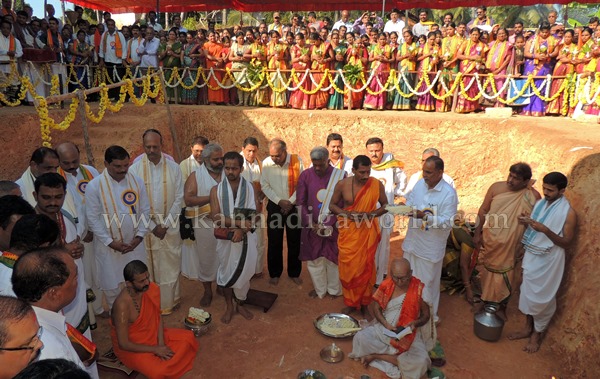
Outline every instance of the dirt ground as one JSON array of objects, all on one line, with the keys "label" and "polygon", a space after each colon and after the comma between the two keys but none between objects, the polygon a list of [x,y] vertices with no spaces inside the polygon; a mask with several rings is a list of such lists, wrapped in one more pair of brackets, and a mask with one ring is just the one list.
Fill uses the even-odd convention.
[{"label": "dirt ground", "polygon": [[[448,363],[442,369],[448,378],[561,378],[590,377],[600,369],[595,353],[600,336],[597,288],[600,280],[594,269],[600,260],[598,233],[600,222],[593,215],[600,211],[600,125],[559,118],[524,118],[495,119],[481,115],[427,114],[418,112],[306,111],[220,107],[171,107],[178,144],[172,140],[165,106],[148,105],[141,109],[128,105],[119,114],[107,115],[100,125],[90,125],[91,152],[96,167],[102,169],[103,151],[111,144],[120,144],[134,155],[141,152],[141,134],[148,127],[160,128],[165,138],[164,150],[176,157],[189,155],[188,141],[195,135],[202,134],[224,146],[225,150],[239,150],[244,137],[252,135],[259,139],[262,157],[266,155],[266,141],[275,136],[285,138],[290,152],[298,152],[306,162],[312,146],[324,144],[327,133],[338,132],[344,136],[346,153],[351,156],[364,153],[364,143],[368,137],[378,136],[384,139],[386,149],[405,162],[408,175],[418,170],[421,150],[432,145],[439,148],[446,163],[446,170],[456,181],[461,209],[468,213],[476,212],[489,185],[506,177],[510,164],[522,160],[530,163],[538,180],[547,172],[558,170],[567,174],[571,180],[567,195],[580,216],[578,244],[570,251],[556,316],[547,339],[538,353],[530,355],[521,351],[524,341],[509,341],[504,338],[495,344],[479,340],[473,333],[473,314],[462,296],[442,294],[439,312],[442,322],[438,329],[439,339],[446,352]],[[199,338],[200,349],[190,378],[294,378],[305,369],[317,369],[336,379],[347,375],[357,378],[366,373],[375,379],[383,376],[376,370],[364,368],[358,363],[345,358],[340,364],[330,364],[319,360],[319,350],[335,341],[347,355],[351,350],[351,340],[334,340],[319,334],[311,322],[325,312],[338,312],[343,306],[342,299],[310,299],[307,294],[313,288],[306,269],[302,274],[304,284],[299,287],[284,277],[276,288],[269,285],[265,278],[252,280],[252,288],[276,293],[280,296],[269,313],[252,307],[255,318],[251,322],[237,316],[229,326],[221,324],[219,319],[224,310],[224,300],[218,296],[207,310],[215,316],[208,334]],[[4,154],[0,170],[0,179],[17,179],[27,166],[30,154],[40,143],[39,122],[33,108],[5,109],[0,109],[0,149]],[[180,310],[164,318],[167,327],[180,327],[189,307],[197,306],[202,293],[200,284],[182,278],[183,302]],[[69,139],[82,147],[82,160],[87,162],[81,125],[77,119],[66,132],[52,131],[53,145]],[[518,294],[514,294],[508,314],[509,320],[504,329],[505,336],[520,327],[525,320],[516,307]],[[106,320],[99,320],[99,327],[93,334],[102,354],[110,347]],[[392,242],[392,256],[401,256],[401,234],[395,233]],[[51,111],[51,115],[60,121],[65,111]],[[102,373],[102,378],[118,378],[115,374]]]}]

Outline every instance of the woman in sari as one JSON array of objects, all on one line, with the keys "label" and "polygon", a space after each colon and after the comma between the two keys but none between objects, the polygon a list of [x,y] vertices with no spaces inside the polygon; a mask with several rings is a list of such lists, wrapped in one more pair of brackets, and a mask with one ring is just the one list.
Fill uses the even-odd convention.
[{"label": "woman in sari", "polygon": [[70,63],[71,63],[75,66],[81,66],[74,68],[77,77],[72,79],[80,82],[76,84],[69,83],[69,91],[72,92],[78,89],[84,89],[88,88],[87,69],[83,66],[88,64],[90,60],[90,57],[93,57],[93,48],[91,45],[87,44],[85,39],[86,35],[85,31],[81,30],[77,32],[77,38],[70,41],[68,47],[71,57]]},{"label": "woman in sari", "polygon": [[[486,62],[486,68],[494,75],[494,79],[496,90],[499,91],[505,83],[506,78],[503,77],[499,78],[495,78],[498,76],[505,76],[507,73],[507,69],[511,59],[513,46],[508,41],[508,31],[504,28],[499,28],[496,35],[496,40],[489,44],[489,50]],[[504,105],[500,101],[496,101],[494,107],[503,107]],[[504,97],[504,94],[500,94],[501,97]]]},{"label": "woman in sari", "polygon": [[[555,56],[554,52],[556,45],[556,39],[550,35],[550,24],[544,21],[540,26],[537,35],[528,41],[525,47],[525,56],[526,60],[525,64],[524,75],[545,76],[552,72],[552,57]],[[544,116],[546,112],[546,105],[544,101],[540,99],[537,95],[533,94],[530,99],[529,104],[525,105],[521,113],[522,115],[535,116]],[[534,83],[538,90],[546,79],[535,79]]]},{"label": "woman in sari", "polygon": [[[391,49],[391,59],[389,63],[390,69],[397,68],[397,62],[396,58],[400,45],[398,42],[398,36],[397,32],[393,31],[394,32],[389,33],[389,45]],[[397,94],[395,87],[392,90],[387,92],[386,109],[392,109],[394,100]],[[393,81],[390,85],[393,86]]]},{"label": "woman in sari", "polygon": [[[368,62],[368,55],[360,40],[357,41],[352,33],[347,33],[346,38],[348,45],[348,49],[346,53],[347,64],[354,67],[356,72],[362,72],[364,76],[364,69]],[[364,95],[364,91],[355,92],[349,91],[344,96],[345,106],[349,109],[358,109],[362,108]],[[364,83],[358,78],[348,79],[346,75],[348,84],[352,86],[352,88],[357,89],[362,87]]]},{"label": "woman in sari", "polygon": [[[571,28],[564,33],[563,42],[558,48],[559,52],[556,65],[553,72],[553,76],[566,76],[575,72],[574,60],[577,49],[577,45],[573,43],[574,31]],[[565,94],[563,91],[559,97],[549,102],[546,108],[546,113],[550,115],[558,115],[562,113],[563,106],[565,99]],[[555,95],[566,79],[563,78],[559,79],[554,78],[550,90],[550,96]]]},{"label": "woman in sari", "polygon": [[225,61],[223,53],[223,46],[219,43],[216,42],[216,34],[211,31],[208,35],[208,42],[205,43],[204,48],[204,53],[206,57],[206,64],[207,74],[212,67],[214,74],[210,78],[208,83],[210,87],[208,91],[208,101],[210,105],[221,104],[225,104],[226,100],[225,90],[220,87],[218,83],[222,83],[224,75],[223,71],[219,71],[225,68]]},{"label": "woman in sari", "polygon": [[[239,31],[236,35],[236,40],[231,47],[228,60],[232,63],[231,67],[234,78],[239,86],[247,89],[249,86],[246,73],[242,72],[243,70],[247,68],[250,59],[249,56],[250,45],[244,42],[244,33]],[[249,93],[240,89],[237,89],[238,106],[249,105]]]},{"label": "woman in sari", "polygon": [[[469,39],[463,42],[457,54],[458,59],[461,60],[459,71],[464,74],[473,74],[483,67],[488,52],[488,48],[486,44],[480,41],[480,30],[475,27],[470,31]],[[467,113],[475,111],[479,109],[479,104],[478,100],[468,100],[463,94],[460,87],[456,90],[459,92],[457,104],[455,110],[458,113]],[[469,98],[474,98],[479,93],[478,84],[474,82],[466,92]],[[474,80],[472,76],[465,76],[462,80],[465,88]]]},{"label": "woman in sari", "polygon": [[[455,23],[451,23],[446,26],[446,36],[442,40],[441,50],[442,54],[442,62],[441,67],[442,73],[440,80],[445,84],[446,88],[450,89],[454,83],[455,76],[458,72],[459,67],[457,57],[458,50],[463,41],[456,33]],[[450,111],[452,106],[453,96],[449,96],[443,100],[436,100],[436,112],[446,112]],[[441,84],[438,87],[438,93],[445,96],[446,92]]]},{"label": "woman in sari", "polygon": [[330,63],[333,59],[333,52],[329,43],[324,43],[318,33],[312,33],[310,37],[314,44],[311,50],[311,73],[313,77],[314,83],[310,80],[310,87],[306,85],[312,90],[316,89],[314,82],[319,85],[322,81],[322,86],[313,94],[309,94],[309,100],[308,109],[323,109],[327,107],[329,97],[329,93],[327,91],[323,91],[322,88],[329,86],[328,80],[324,76],[324,71],[330,67]]},{"label": "woman in sari", "polygon": [[[182,66],[188,69],[183,78],[183,82],[186,86],[190,86],[194,83],[197,76],[200,75],[197,70],[200,65],[200,60],[204,58],[204,53],[200,46],[196,42],[191,33],[187,33],[186,38],[186,43],[183,47],[181,57]],[[198,103],[198,88],[195,87],[191,89],[182,88],[181,92],[180,101],[182,104],[193,105]],[[199,78],[199,83],[202,81]]]},{"label": "woman in sari", "polygon": [[[415,81],[416,62],[418,49],[414,41],[413,32],[408,29],[403,32],[404,42],[398,49],[396,59],[398,62],[398,80],[401,91],[405,94],[411,94],[409,87],[414,89]],[[399,110],[410,110],[413,96],[406,98],[400,95],[399,91],[394,91],[395,95],[393,100],[392,109]]]},{"label": "woman in sari", "polygon": [[[250,68],[254,73],[254,78],[251,80],[254,85],[259,79],[259,75],[267,66],[268,41],[269,37],[267,32],[262,32],[259,37],[251,47],[252,59],[250,63]],[[271,89],[267,84],[266,77],[260,86],[267,86],[264,88],[259,88],[251,94],[250,105],[255,106],[267,106],[270,102]]]},{"label": "woman in sari", "polygon": [[[231,70],[232,66],[232,61],[229,60],[231,49],[232,40],[229,36],[229,32],[225,29],[221,38],[221,43],[223,47],[222,53],[223,53],[224,68]],[[234,87],[228,89],[224,89],[225,95],[225,105],[233,105],[238,103],[237,93],[237,89]],[[224,74],[225,81],[224,85],[228,86],[232,86],[233,82],[230,76],[228,76],[225,71]]]},{"label": "woman in sari", "polygon": [[384,91],[379,94],[374,94],[374,95],[367,93],[363,107],[370,110],[374,109],[381,110],[385,109],[387,100],[387,91],[382,88],[388,80],[390,68],[390,62],[394,60],[392,56],[392,48],[387,43],[386,37],[382,32],[377,37],[377,42],[372,49],[369,55],[369,60],[371,63],[371,74],[374,76],[369,85],[369,89],[374,92]]},{"label": "woman in sari", "polygon": [[[296,77],[299,79],[297,83],[294,79],[289,86],[296,87],[304,76],[306,70],[310,64],[310,46],[306,44],[306,40],[304,34],[298,32],[295,37],[295,43],[291,48],[291,64],[296,73]],[[309,96],[305,94],[299,89],[290,92],[289,106],[295,109],[308,109]],[[302,86],[303,88],[307,88],[307,83],[311,80],[307,77]]]},{"label": "woman in sari", "polygon": [[[334,31],[331,37],[331,46],[334,56],[334,65],[331,73],[334,78],[338,74],[336,70],[342,70],[345,64],[347,47],[344,43],[340,43],[340,35]],[[327,108],[330,109],[344,109],[344,94],[337,92],[333,87],[330,91],[330,96]],[[343,80],[340,75],[335,83],[338,89],[343,90],[345,89]]]},{"label": "woman in sari", "polygon": [[[162,61],[166,83],[168,84],[173,72],[173,68],[177,67],[181,67],[181,62],[180,58],[181,56],[182,46],[178,39],[178,37],[176,29],[171,29],[168,35],[168,39],[164,45],[160,45],[158,51],[158,58]],[[166,89],[167,100],[174,103],[175,97],[175,89],[168,86]]]},{"label": "woman in sari", "polygon": [[[441,49],[435,44],[436,34],[435,32],[429,32],[427,36],[427,42],[419,50],[417,60],[419,63],[419,81],[424,75],[428,75],[429,83],[433,81],[441,55]],[[435,111],[435,98],[428,92],[418,97],[416,109],[423,111]],[[422,92],[429,87],[424,79],[418,91]]]},{"label": "woman in sari", "polygon": [[[273,88],[278,89],[272,91],[270,103],[271,107],[287,107],[287,90],[279,91],[281,89],[285,88],[287,81],[287,75],[284,71],[288,69],[287,64],[289,57],[289,49],[287,44],[280,42],[280,34],[275,30],[270,31],[271,40],[268,46],[268,54],[267,52],[269,74]],[[280,74],[277,73],[277,69],[281,70]]]}]

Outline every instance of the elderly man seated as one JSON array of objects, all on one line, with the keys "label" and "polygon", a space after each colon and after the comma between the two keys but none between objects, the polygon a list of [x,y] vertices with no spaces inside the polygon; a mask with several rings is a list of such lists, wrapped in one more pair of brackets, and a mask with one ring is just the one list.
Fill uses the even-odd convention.
[{"label": "elderly man seated", "polygon": [[[393,260],[390,269],[390,276],[384,280],[373,296],[373,301],[370,306],[375,319],[371,324],[356,334],[353,340],[353,350],[349,357],[361,361],[365,367],[371,366],[383,371],[389,378],[418,379],[427,372],[430,365],[430,360],[423,336],[430,333],[431,329],[429,306],[422,300],[422,293],[424,285],[420,280],[413,276],[409,261],[403,258]],[[389,336],[406,329],[411,332],[399,339]],[[426,326],[427,333],[421,331],[421,326]]]}]

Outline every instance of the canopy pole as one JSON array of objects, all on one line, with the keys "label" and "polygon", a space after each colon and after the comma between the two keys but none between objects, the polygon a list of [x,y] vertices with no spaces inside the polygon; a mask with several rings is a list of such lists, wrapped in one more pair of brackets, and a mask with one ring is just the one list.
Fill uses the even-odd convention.
[{"label": "canopy pole", "polygon": [[385,15],[385,8],[386,0],[383,0],[382,5],[382,11],[381,18],[384,19]]},{"label": "canopy pole", "polygon": [[157,18],[156,22],[159,22],[159,14],[160,4],[160,0],[157,0],[156,3],[156,10]]}]

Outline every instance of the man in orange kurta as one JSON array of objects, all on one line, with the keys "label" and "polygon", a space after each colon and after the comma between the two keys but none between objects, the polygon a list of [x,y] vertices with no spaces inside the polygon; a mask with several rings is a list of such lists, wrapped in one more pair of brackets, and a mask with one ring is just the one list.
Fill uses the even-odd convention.
[{"label": "man in orange kurta", "polygon": [[112,308],[111,337],[115,354],[126,366],[140,372],[150,379],[174,379],[179,378],[185,373],[191,371],[198,347],[198,343],[191,331],[176,329],[165,329],[161,318],[160,303],[160,290],[156,284],[150,282],[147,266],[139,260],[135,260],[126,265],[124,272],[126,287],[118,296]]},{"label": "man in orange kurta", "polygon": [[[371,301],[372,292],[376,277],[375,260],[375,255],[381,236],[379,224],[375,219],[386,212],[387,199],[383,185],[379,180],[370,177],[371,161],[367,156],[359,155],[353,161],[353,176],[344,179],[336,185],[329,209],[338,216],[338,228],[339,232],[338,243],[339,254],[338,263],[345,305],[344,313],[360,308],[363,312]],[[341,200],[345,201],[343,209],[336,205]]]}]

